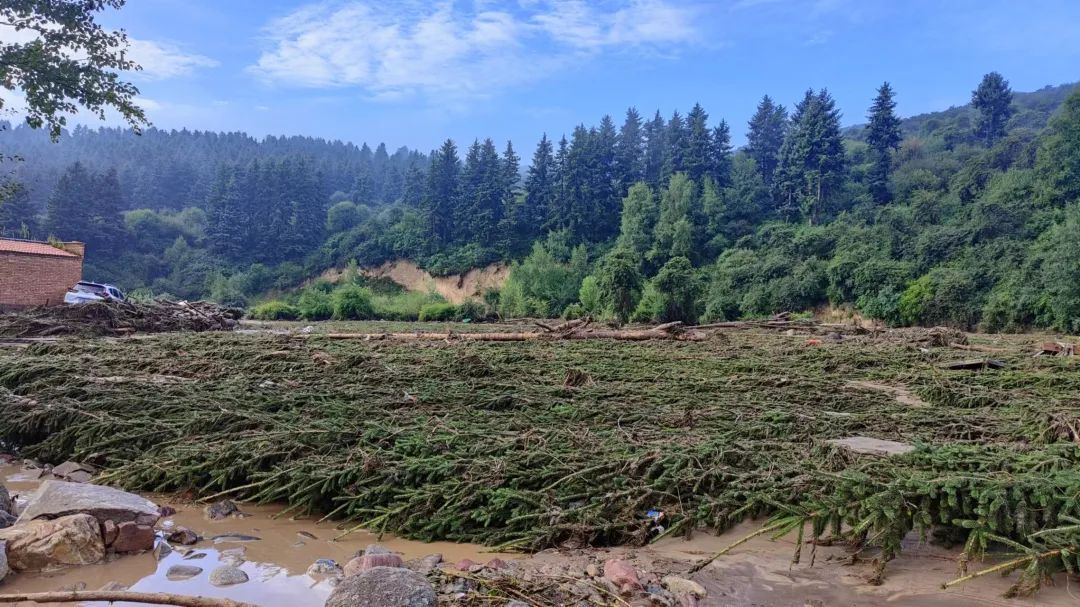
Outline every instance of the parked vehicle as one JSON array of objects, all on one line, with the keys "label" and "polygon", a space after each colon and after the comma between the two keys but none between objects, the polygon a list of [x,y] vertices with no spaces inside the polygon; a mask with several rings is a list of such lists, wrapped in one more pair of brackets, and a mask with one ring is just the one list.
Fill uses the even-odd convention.
[{"label": "parked vehicle", "polygon": [[71,289],[65,295],[64,300],[66,304],[80,304],[95,301],[112,300],[121,301],[125,300],[124,294],[116,287],[112,285],[80,281]]}]

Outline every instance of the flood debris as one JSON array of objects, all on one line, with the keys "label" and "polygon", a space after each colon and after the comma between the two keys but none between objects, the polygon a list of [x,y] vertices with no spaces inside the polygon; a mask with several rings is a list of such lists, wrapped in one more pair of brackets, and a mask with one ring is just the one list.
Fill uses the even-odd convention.
[{"label": "flood debris", "polygon": [[128,301],[97,301],[80,304],[34,308],[0,314],[0,337],[13,338],[28,338],[76,335],[83,336],[119,336],[137,333],[223,331],[236,329],[243,311],[204,301],[197,302],[157,300],[149,303],[139,303]]},{"label": "flood debris", "polygon": [[986,358],[988,359],[970,359],[940,363],[937,367],[946,370],[961,370],[974,371],[996,369],[1003,369],[1008,367],[1007,363],[1000,360]]},{"label": "flood debris", "polygon": [[827,441],[828,443],[845,449],[857,454],[879,456],[889,456],[906,454],[914,450],[914,446],[896,441],[886,440],[863,436],[854,436],[841,439],[832,439]]},{"label": "flood debris", "polygon": [[1043,342],[1033,356],[1076,356],[1077,348],[1076,344],[1064,342]]}]

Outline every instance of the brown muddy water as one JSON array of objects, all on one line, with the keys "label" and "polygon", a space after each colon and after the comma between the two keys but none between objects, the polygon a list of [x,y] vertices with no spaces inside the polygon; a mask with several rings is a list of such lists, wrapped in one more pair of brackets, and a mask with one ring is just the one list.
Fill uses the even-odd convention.
[{"label": "brown muddy water", "polygon": [[[159,592],[227,598],[256,604],[262,607],[302,607],[322,605],[333,588],[328,580],[307,575],[308,568],[318,559],[332,559],[343,565],[357,552],[374,542],[398,553],[406,560],[438,553],[451,563],[467,558],[480,563],[496,557],[510,559],[521,556],[487,552],[484,546],[443,542],[424,543],[384,535],[381,540],[376,535],[362,531],[354,532],[337,541],[331,540],[343,532],[334,522],[315,524],[316,518],[272,518],[282,507],[239,504],[246,517],[212,521],[204,518],[201,505],[182,502],[168,496],[147,495],[154,502],[176,508],[177,514],[164,520],[164,525],[190,527],[206,539],[191,547],[179,547],[159,562],[151,553],[123,556],[107,563],[70,568],[57,572],[12,574],[0,586],[0,593],[44,592],[77,589],[96,590],[111,583],[128,586],[131,591]],[[30,495],[40,483],[19,466],[0,466],[0,480],[13,494]],[[240,558],[244,562],[238,566],[251,578],[249,582],[225,588],[213,587],[208,580],[210,571],[222,564],[235,564]],[[166,579],[167,569],[178,564],[200,567],[204,572],[189,580],[173,581]],[[261,538],[253,541],[220,541],[216,543],[210,538],[228,534],[238,534]],[[87,606],[104,607],[107,603],[82,603]],[[139,607],[133,603],[113,603],[125,607]],[[185,557],[180,551],[187,548],[193,548]],[[21,607],[35,604],[17,603]]]},{"label": "brown muddy water", "polygon": [[[697,560],[708,556],[758,529],[761,522],[746,522],[718,536],[698,531],[691,539],[665,538],[646,548],[623,547],[541,552],[529,558],[486,552],[483,546],[449,543],[424,543],[357,531],[338,541],[330,541],[342,532],[335,523],[316,524],[312,519],[273,518],[281,507],[240,504],[248,517],[211,522],[203,517],[201,506],[165,496],[146,496],[157,503],[172,506],[179,512],[165,521],[193,529],[206,538],[227,534],[244,534],[261,538],[247,542],[203,540],[186,557],[178,549],[158,563],[151,553],[121,557],[111,562],[42,574],[13,574],[0,585],[0,593],[50,591],[79,588],[94,590],[115,582],[133,590],[229,598],[267,607],[320,607],[332,589],[330,581],[305,574],[316,559],[331,558],[342,564],[371,543],[379,543],[409,559],[440,552],[451,563],[465,558],[481,563],[495,557],[518,560],[520,570],[551,574],[582,572],[588,564],[600,565],[608,558],[626,558],[647,577],[658,579],[666,574],[684,575]],[[945,591],[940,585],[956,577],[958,551],[927,545],[913,535],[905,544],[903,553],[889,564],[883,585],[867,585],[871,556],[852,566],[846,546],[819,547],[815,566],[808,566],[808,549],[804,548],[804,564],[791,565],[795,539],[788,537],[773,541],[763,536],[751,540],[691,577],[709,590],[702,606],[738,607],[1080,607],[1080,584],[1064,575],[1055,575],[1053,584],[1032,597],[1013,599],[1001,598],[1016,577],[991,576]],[[208,584],[208,573],[221,564],[234,564],[239,558],[250,582],[220,589]],[[0,466],[0,480],[14,493],[27,496],[39,484],[20,468]],[[188,581],[169,581],[164,573],[175,564],[199,566],[204,572]],[[973,562],[974,570],[994,564]],[[132,603],[116,603],[125,607],[138,607]],[[106,603],[83,603],[103,607]]]}]

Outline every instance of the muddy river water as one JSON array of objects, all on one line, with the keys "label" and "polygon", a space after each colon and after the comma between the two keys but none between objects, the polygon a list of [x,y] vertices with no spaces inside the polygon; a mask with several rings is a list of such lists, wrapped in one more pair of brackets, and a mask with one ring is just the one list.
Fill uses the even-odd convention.
[{"label": "muddy river water", "polygon": [[[166,496],[149,495],[151,501],[176,508],[177,514],[165,520],[165,525],[190,527],[205,538],[230,534],[258,537],[250,541],[218,541],[203,539],[186,557],[177,549],[159,561],[149,553],[121,557],[107,563],[71,568],[52,573],[14,574],[0,584],[0,593],[45,592],[66,589],[99,589],[111,583],[127,586],[131,591],[162,592],[236,599],[267,607],[321,606],[333,588],[327,580],[306,575],[308,568],[318,559],[332,559],[343,565],[358,551],[373,543],[378,543],[401,555],[406,560],[439,553],[451,563],[466,558],[482,563],[494,557],[509,559],[516,556],[490,553],[482,546],[444,542],[426,543],[385,536],[380,539],[372,533],[356,531],[336,541],[331,541],[343,532],[334,522],[316,524],[315,519],[282,517],[274,518],[282,507],[240,504],[247,517],[213,521],[204,518],[201,505],[179,502]],[[208,582],[208,573],[221,564],[233,564],[240,559],[244,560],[240,567],[250,578],[249,582],[225,588],[215,587]],[[0,467],[0,480],[13,494],[30,495],[39,483],[20,467]],[[165,572],[178,563],[203,568],[203,573],[187,580],[170,581]],[[96,607],[105,603],[84,603]]]},{"label": "muddy river water", "polygon": [[[149,499],[178,511],[164,523],[191,528],[206,538],[229,534],[255,536],[259,540],[214,542],[205,538],[186,555],[179,548],[158,562],[152,553],[125,556],[106,563],[41,574],[13,574],[0,585],[0,593],[42,592],[66,589],[98,589],[114,582],[132,590],[230,598],[266,607],[320,607],[333,588],[328,580],[307,575],[308,568],[318,559],[332,559],[342,564],[368,545],[378,543],[410,559],[441,552],[446,561],[521,558],[487,552],[483,546],[451,543],[423,543],[358,531],[332,542],[342,532],[335,523],[316,524],[314,519],[274,518],[280,507],[240,504],[247,517],[213,521],[204,518],[201,506],[170,497],[148,495]],[[820,547],[816,566],[792,565],[793,539],[788,537],[775,541],[762,537],[753,539],[693,577],[709,591],[702,605],[728,607],[949,607],[1080,606],[1080,587],[1066,575],[1055,576],[1054,583],[1033,597],[1006,600],[1001,596],[1015,578],[992,576],[946,591],[940,585],[956,576],[957,551],[928,545],[912,537],[900,557],[890,563],[884,585],[872,586],[865,582],[869,562],[854,566],[842,564],[851,560],[843,547]],[[579,571],[613,557],[629,559],[642,571],[650,571],[658,577],[670,573],[682,575],[697,561],[757,529],[760,523],[746,522],[719,536],[698,532],[689,540],[668,537],[647,548],[617,548],[543,552],[518,562],[520,567],[543,571],[546,566]],[[222,589],[208,583],[209,572],[219,565],[240,562],[251,581]],[[14,494],[29,495],[39,483],[20,467],[0,467],[0,479]],[[178,564],[200,567],[203,573],[184,581],[169,581],[165,571]]]}]

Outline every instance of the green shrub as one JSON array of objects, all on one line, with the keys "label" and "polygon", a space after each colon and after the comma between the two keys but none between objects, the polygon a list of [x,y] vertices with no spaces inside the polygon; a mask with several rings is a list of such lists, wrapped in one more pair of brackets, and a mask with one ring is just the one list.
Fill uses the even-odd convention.
[{"label": "green shrub", "polygon": [[582,282],[579,292],[579,298],[580,306],[584,312],[595,316],[599,314],[602,310],[603,305],[601,293],[596,276],[585,276]]},{"label": "green shrub", "polygon": [[314,286],[303,291],[298,299],[297,306],[300,318],[313,321],[326,320],[331,318],[333,314],[333,302],[330,294],[322,290],[318,286]]},{"label": "green shrub", "polygon": [[898,307],[900,319],[903,324],[910,325],[918,323],[923,317],[926,309],[933,296],[931,280],[929,276],[923,276],[909,285],[900,296]]},{"label": "green shrub", "polygon": [[457,316],[457,320],[474,322],[486,320],[489,315],[489,308],[483,303],[474,299],[467,299],[458,307]]},{"label": "green shrub", "polygon": [[634,322],[658,322],[664,310],[665,300],[664,296],[656,287],[652,282],[646,284],[636,308],[631,316],[630,320]]},{"label": "green shrub", "polygon": [[419,312],[418,321],[431,321],[442,322],[456,320],[458,313],[458,306],[448,303],[432,303],[423,306]]},{"label": "green shrub", "polygon": [[374,318],[374,309],[372,303],[372,295],[369,289],[353,285],[347,285],[337,288],[332,295],[333,309],[333,319],[338,320],[368,320]]},{"label": "green shrub", "polygon": [[574,303],[566,307],[563,311],[562,318],[566,320],[573,320],[582,318],[588,314],[588,312],[582,303]]},{"label": "green shrub", "polygon": [[426,293],[420,292],[399,291],[395,293],[374,294],[372,300],[374,312],[374,317],[381,320],[410,321],[418,320],[421,309],[426,305],[434,303],[444,303],[445,301],[441,296],[433,292]]},{"label": "green shrub", "polygon": [[300,312],[298,308],[282,301],[274,300],[257,305],[248,311],[247,317],[258,320],[295,320],[300,316]]}]

